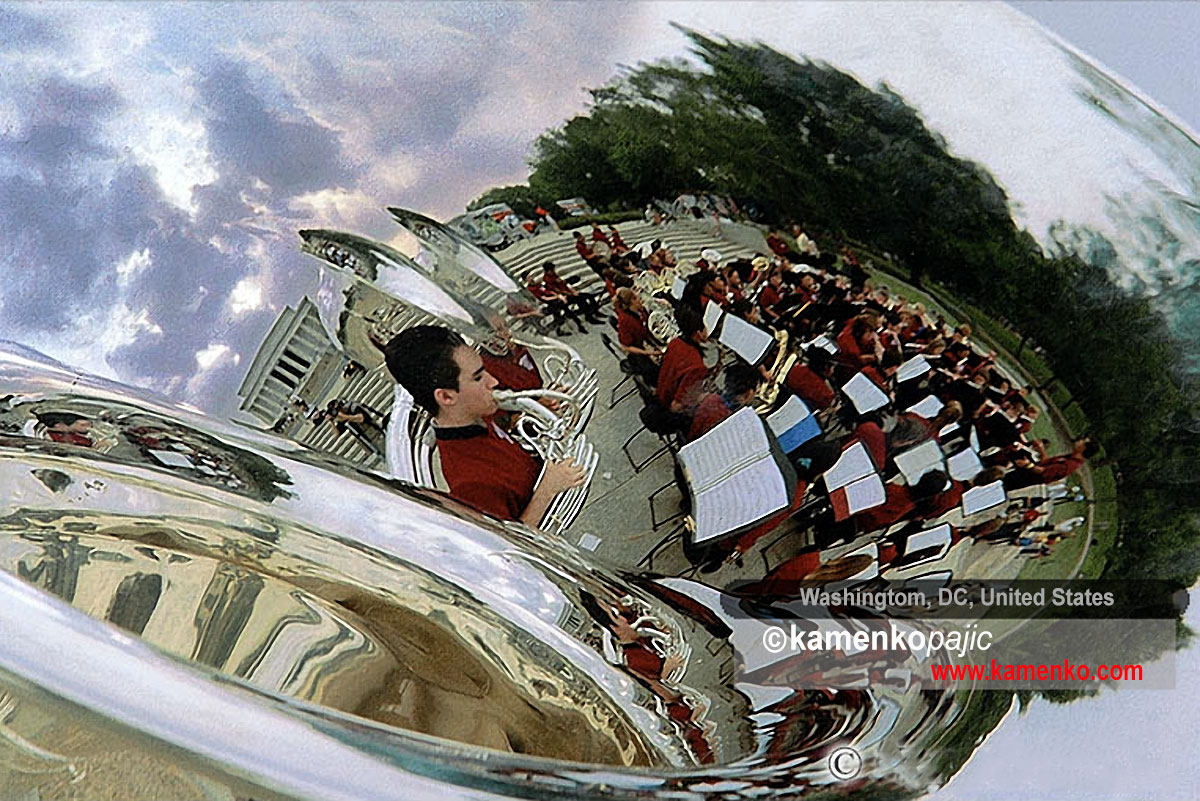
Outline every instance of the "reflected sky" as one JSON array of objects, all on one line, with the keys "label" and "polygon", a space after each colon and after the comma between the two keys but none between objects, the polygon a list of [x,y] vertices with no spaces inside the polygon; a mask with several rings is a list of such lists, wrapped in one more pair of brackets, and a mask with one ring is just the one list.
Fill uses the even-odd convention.
[{"label": "reflected sky", "polygon": [[1180,265],[1199,264],[1194,233],[1172,252],[1159,252],[1164,236],[1145,221],[1166,218],[1176,232],[1192,220],[1178,200],[1195,194],[1194,158],[1176,159],[1145,141],[1145,128],[1109,117],[1079,98],[1085,82],[1067,55],[1030,20],[1005,5],[972,3],[696,4],[672,2],[558,6],[553,13],[518,4],[202,5],[1,5],[0,76],[0,224],[13,233],[1,258],[24,279],[0,285],[0,334],[95,373],[147,387],[224,416],[236,409],[235,391],[263,337],[282,309],[305,295],[331,296],[339,286],[299,252],[298,228],[349,230],[387,243],[401,234],[383,207],[395,204],[446,220],[487,187],[522,182],[533,138],[587,106],[586,88],[602,85],[624,64],[685,54],[686,40],[669,23],[755,40],[828,61],[872,85],[883,79],[918,107],[955,153],[987,164],[1010,194],[1017,219],[1041,239],[1054,219],[1142,233],[1123,242],[1128,284],[1153,292],[1190,296],[1194,281],[1163,282]]}]

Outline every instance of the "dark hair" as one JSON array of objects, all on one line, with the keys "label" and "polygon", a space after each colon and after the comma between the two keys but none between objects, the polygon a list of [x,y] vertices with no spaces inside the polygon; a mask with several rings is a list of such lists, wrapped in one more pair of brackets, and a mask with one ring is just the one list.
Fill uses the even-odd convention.
[{"label": "dark hair", "polygon": [[697,309],[681,303],[675,310],[675,318],[679,328],[681,337],[686,340],[690,340],[693,334],[704,329],[703,314]]},{"label": "dark hair", "polygon": [[726,369],[724,383],[726,394],[735,397],[756,388],[760,382],[761,377],[758,371],[749,365],[739,362],[735,362]]},{"label": "dark hair", "polygon": [[438,414],[438,405],[434,395],[436,389],[459,389],[459,367],[452,354],[456,348],[466,344],[457,333],[441,326],[421,325],[401,331],[388,342],[384,349],[385,361],[392,376],[413,396],[416,403],[433,415]]},{"label": "dark hair", "polygon": [[49,428],[53,428],[58,425],[71,425],[79,421],[88,419],[87,417],[75,413],[67,412],[40,412],[34,414],[39,422]]}]

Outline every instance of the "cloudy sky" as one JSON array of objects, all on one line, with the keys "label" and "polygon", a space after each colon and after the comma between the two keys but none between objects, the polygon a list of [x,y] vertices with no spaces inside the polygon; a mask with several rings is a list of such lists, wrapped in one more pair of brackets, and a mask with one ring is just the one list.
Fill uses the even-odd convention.
[{"label": "cloudy sky", "polygon": [[[319,286],[318,262],[298,253],[298,227],[333,227],[387,239],[397,232],[382,208],[395,203],[446,219],[488,186],[522,181],[531,139],[585,107],[585,88],[603,84],[623,65],[684,53],[685,43],[671,21],[824,58],[872,83],[883,78],[913,100],[959,152],[992,165],[1035,228],[1065,202],[1026,151],[998,151],[995,111],[971,102],[1003,72],[1015,98],[1036,96],[1039,62],[1051,51],[1026,18],[1004,5],[947,3],[755,4],[640,3],[527,5],[458,3],[414,4],[105,4],[0,4],[0,225],[6,233],[0,294],[0,338],[14,339],[93,372],[151,388],[225,416],[237,406],[234,392],[262,337],[281,309]],[[1192,4],[1102,3],[1109,18],[1093,48],[1119,47],[1142,23],[1121,30],[1121,19],[1170,19],[1168,31],[1198,17]],[[1194,94],[1197,37],[1170,36],[1159,50],[1122,61],[1124,75],[1153,93],[1151,72],[1131,74],[1145,65],[1169,62],[1168,45],[1190,48]],[[1074,14],[1021,5],[1073,37],[1086,39],[1096,10],[1070,2]],[[1055,100],[1013,114],[1027,121],[1049,116]],[[1188,83],[1177,60],[1164,72],[1164,87]]]}]

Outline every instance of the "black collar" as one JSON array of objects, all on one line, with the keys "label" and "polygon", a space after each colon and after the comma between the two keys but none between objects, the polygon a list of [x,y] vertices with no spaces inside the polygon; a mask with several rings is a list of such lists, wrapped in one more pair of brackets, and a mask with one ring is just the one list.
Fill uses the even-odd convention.
[{"label": "black collar", "polygon": [[466,426],[445,428],[441,427],[434,427],[435,435],[438,440],[463,440],[481,436],[486,436],[487,430],[484,426],[476,424],[471,424]]}]

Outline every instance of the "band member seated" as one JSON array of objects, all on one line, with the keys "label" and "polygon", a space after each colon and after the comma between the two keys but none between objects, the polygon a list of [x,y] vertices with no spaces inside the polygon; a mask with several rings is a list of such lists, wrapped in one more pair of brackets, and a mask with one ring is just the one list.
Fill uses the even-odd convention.
[{"label": "band member seated", "polygon": [[542,282],[548,289],[564,298],[569,305],[574,306],[587,317],[588,322],[595,324],[602,322],[596,299],[590,294],[581,293],[559,276],[553,261],[546,261],[543,265],[543,275]]},{"label": "band member seated", "polygon": [[566,336],[568,332],[562,327],[568,318],[572,319],[581,333],[587,333],[587,329],[579,318],[577,310],[573,311],[568,305],[568,299],[552,290],[535,274],[531,274],[526,279],[526,287],[533,295],[543,302],[551,313],[557,336]]},{"label": "band member seated", "polygon": [[824,349],[814,347],[810,349],[806,357],[807,364],[797,362],[791,369],[785,379],[785,386],[815,411],[823,410],[830,407],[835,401],[836,395],[830,383],[834,373],[834,361]]},{"label": "band member seated", "polygon": [[45,426],[47,435],[52,441],[84,447],[92,447],[94,443],[90,435],[92,427],[92,421],[84,416],[69,412],[43,412],[36,414],[38,421]]},{"label": "band member seated", "polygon": [[725,372],[724,384],[725,388],[723,394],[708,393],[703,396],[698,404],[687,435],[689,441],[695,440],[710,430],[733,413],[752,402],[761,377],[759,371],[744,363],[739,362],[729,366]]},{"label": "band member seated", "polygon": [[413,397],[416,403],[434,416],[434,427],[442,469],[452,497],[498,518],[521,521],[536,528],[557,493],[579,485],[586,479],[583,468],[568,460],[546,464],[539,483],[538,478],[544,466],[491,422],[499,407],[492,393],[498,382],[485,370],[481,357],[454,332],[439,326],[417,326],[400,332],[386,344],[385,359],[390,373]]},{"label": "band member seated", "polygon": [[657,384],[659,369],[658,361],[663,352],[653,345],[653,337],[648,328],[648,315],[640,297],[631,288],[621,287],[615,294],[613,304],[616,311],[618,338],[621,349],[628,355],[627,360],[631,368],[651,385]]},{"label": "band member seated", "polygon": [[527,348],[515,342],[512,337],[511,331],[502,318],[495,316],[489,320],[495,333],[495,349],[481,348],[479,354],[488,373],[496,379],[500,388],[517,391],[536,389],[544,386],[543,379],[535,361]]},{"label": "band member seated", "polygon": [[692,308],[682,305],[676,309],[675,317],[680,331],[679,336],[671,340],[662,359],[656,390],[656,396],[660,406],[671,413],[691,415],[700,399],[703,383],[707,373],[701,346],[708,339],[700,312]]}]

